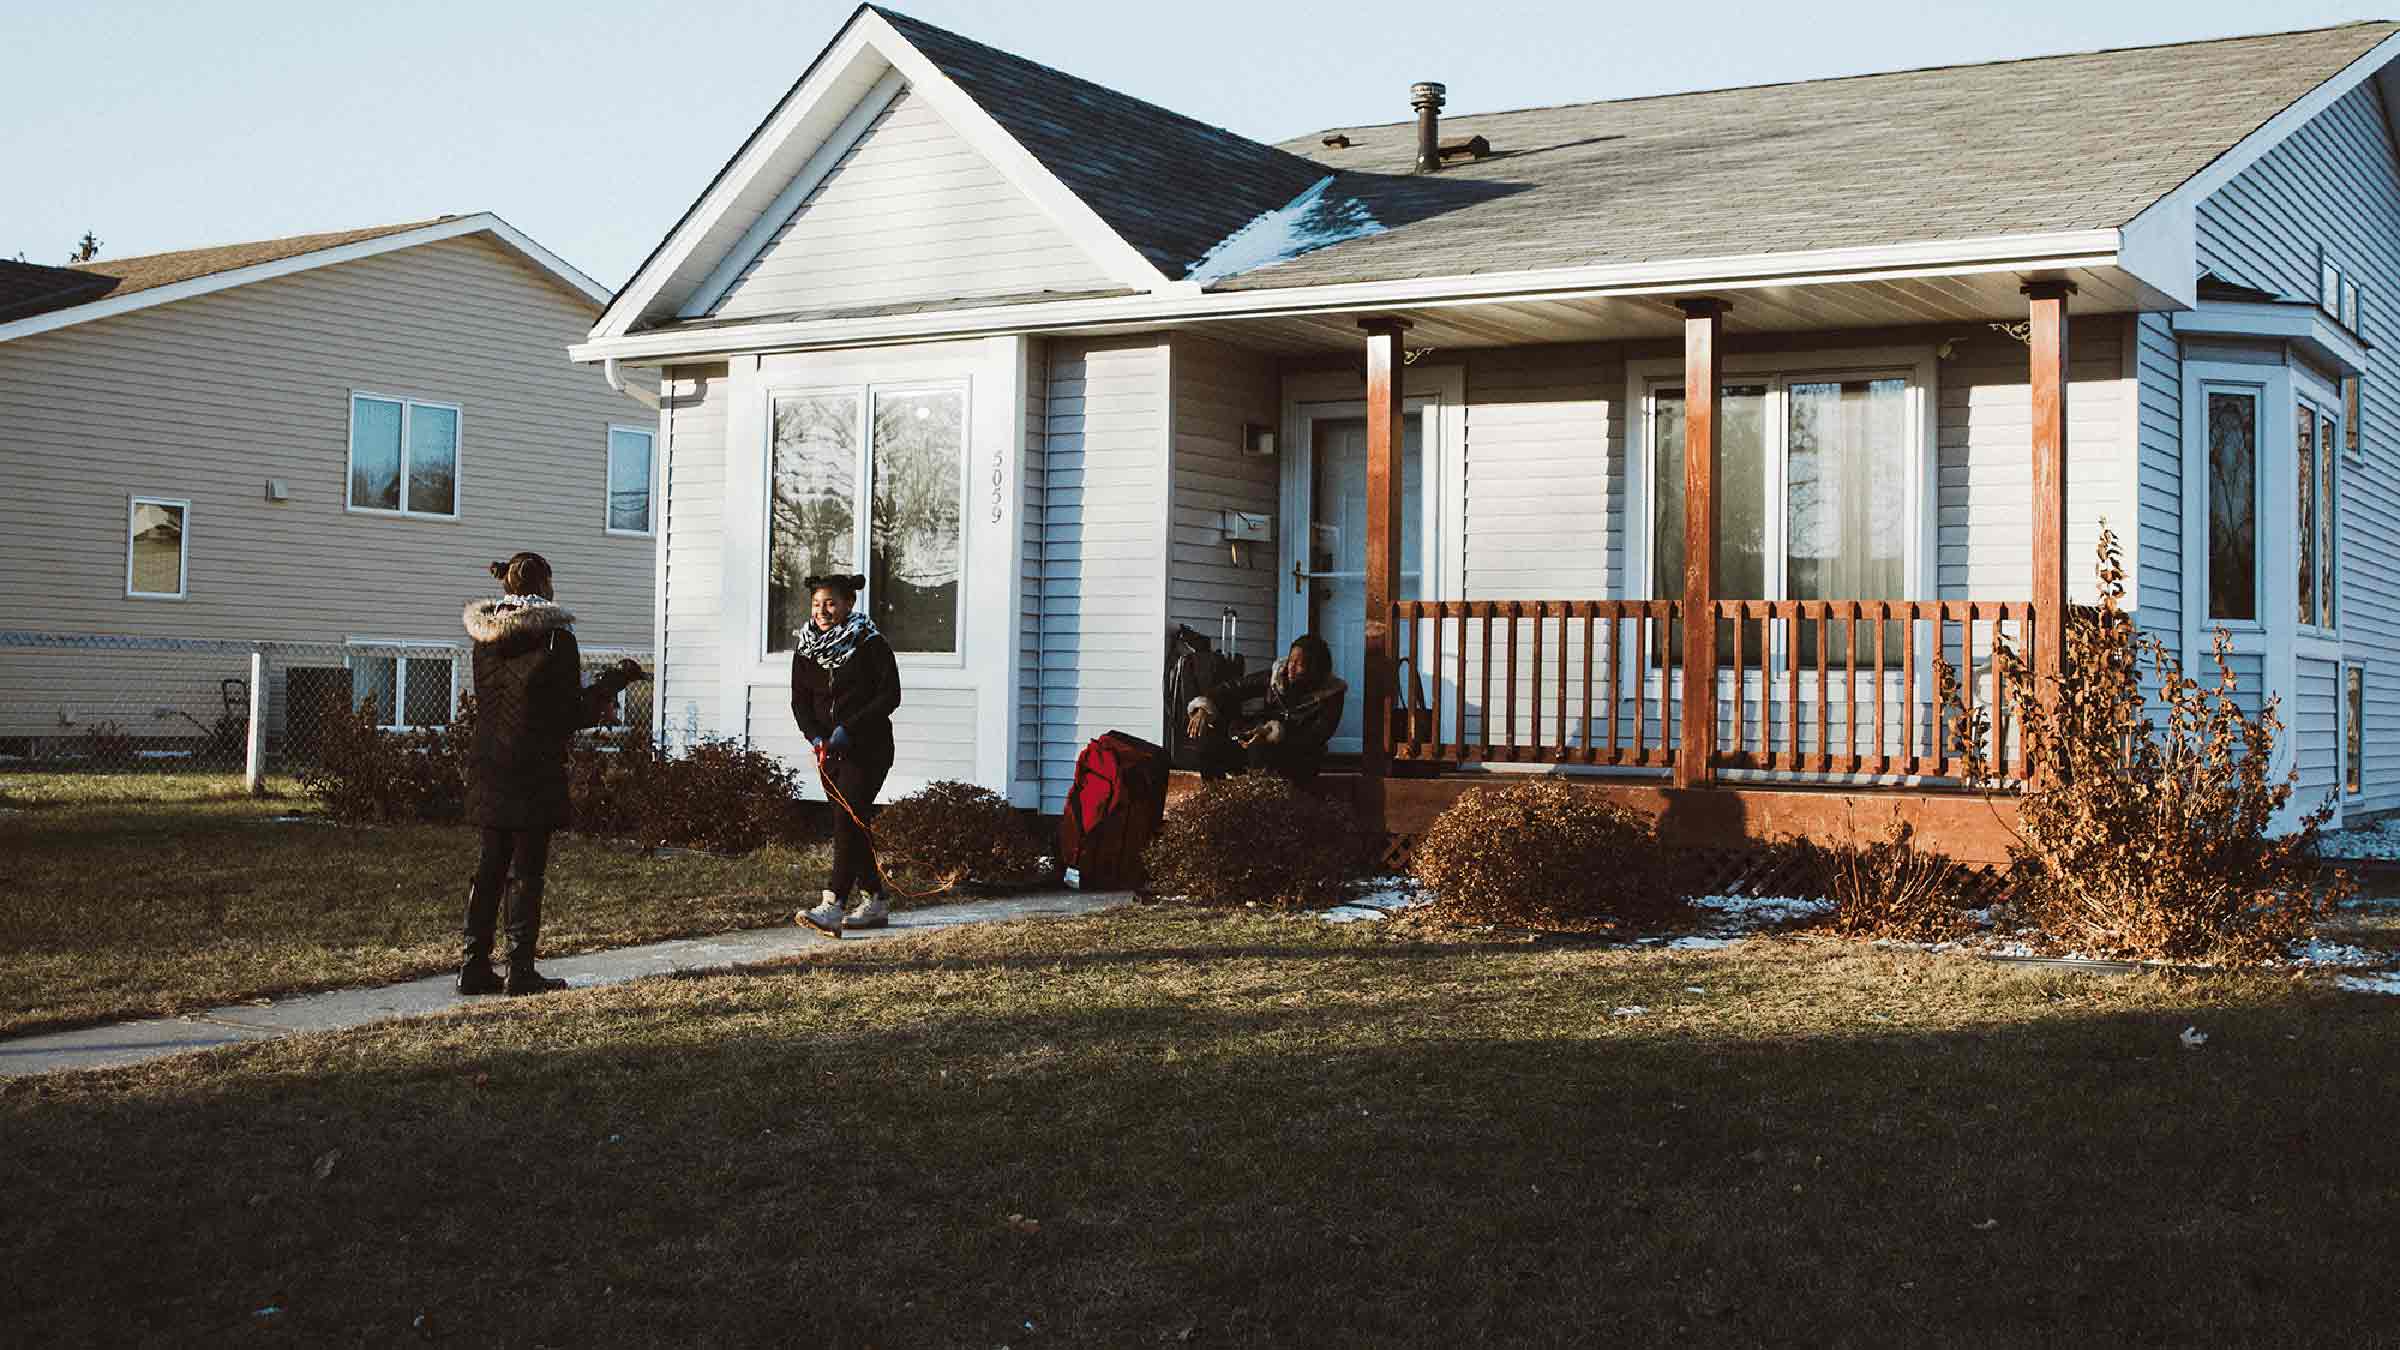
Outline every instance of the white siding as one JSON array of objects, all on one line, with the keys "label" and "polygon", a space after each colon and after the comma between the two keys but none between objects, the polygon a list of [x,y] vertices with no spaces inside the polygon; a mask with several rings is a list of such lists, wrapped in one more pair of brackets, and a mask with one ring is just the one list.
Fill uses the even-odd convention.
[{"label": "white siding", "polygon": [[1079,750],[1092,738],[1114,728],[1157,741],[1163,732],[1160,692],[1166,599],[1164,531],[1168,513],[1169,348],[1164,338],[1149,336],[1124,339],[1057,341],[1052,345],[1047,407],[1041,674],[1043,810],[1060,810]]},{"label": "white siding", "polygon": [[1241,443],[1245,424],[1278,425],[1280,387],[1271,359],[1208,339],[1178,336],[1173,343],[1174,428],[1172,554],[1168,593],[1168,624],[1186,624],[1215,639],[1224,607],[1233,606],[1240,618],[1239,650],[1256,670],[1276,656],[1276,543],[1246,544],[1244,562],[1235,565],[1221,532],[1221,512],[1237,510],[1277,515],[1281,483],[1276,458],[1244,455]]},{"label": "white siding", "polygon": [[905,91],[885,110],[735,282],[713,313],[722,318],[931,300],[1109,289],[1117,286],[1035,204],[1008,182],[921,98]]},{"label": "white siding", "polygon": [[[889,802],[939,780],[976,781],[975,751],[977,739],[976,692],[971,688],[909,686],[903,672],[903,703],[893,718],[896,758],[880,800]],[[823,795],[810,751],[790,711],[789,685],[749,687],[752,744],[796,767],[808,796],[821,800]]]},{"label": "white siding", "polygon": [[[2340,539],[2343,656],[2368,671],[2363,797],[2353,811],[2377,812],[2400,807],[2400,738],[2376,735],[2376,728],[2400,725],[2400,439],[2400,268],[2400,172],[2395,169],[2393,137],[2370,82],[2330,108],[2201,204],[2197,217],[2199,265],[2236,281],[2300,298],[2316,295],[2319,247],[2362,285],[2361,326],[2371,349],[2365,399],[2363,458],[2345,458],[2341,466]],[[2321,757],[2317,746],[2302,745],[2302,763]]]},{"label": "white siding", "polygon": [[722,616],[726,443],[727,368],[723,363],[669,370],[661,410],[667,425],[667,456],[665,476],[664,597],[658,696],[669,741],[680,748],[695,736],[722,733],[720,635]]},{"label": "white siding", "polygon": [[[1938,364],[1937,473],[1937,598],[2007,600],[2030,599],[2032,587],[2031,395],[2027,347],[2003,336],[1987,333],[1958,343],[1951,359]],[[2068,443],[2066,579],[2070,601],[2090,604],[2096,595],[2095,546],[2103,520],[2116,535],[2126,556],[2131,605],[2148,601],[2132,584],[2138,564],[2128,399],[2134,397],[2123,370],[2124,324],[2115,318],[2073,322],[2069,331]]]}]

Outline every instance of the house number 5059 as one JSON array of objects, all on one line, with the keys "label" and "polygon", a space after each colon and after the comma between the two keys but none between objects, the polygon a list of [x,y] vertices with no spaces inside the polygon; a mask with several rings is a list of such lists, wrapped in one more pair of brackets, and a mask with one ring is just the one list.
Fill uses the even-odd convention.
[{"label": "house number 5059", "polygon": [[1005,446],[996,448],[992,456],[990,472],[990,522],[996,525],[1003,520],[1005,496],[1004,488],[1006,467]]}]

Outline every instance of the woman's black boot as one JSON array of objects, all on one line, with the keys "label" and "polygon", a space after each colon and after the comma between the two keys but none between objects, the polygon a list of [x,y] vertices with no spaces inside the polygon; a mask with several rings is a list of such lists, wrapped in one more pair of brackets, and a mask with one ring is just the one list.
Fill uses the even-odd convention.
[{"label": "woman's black boot", "polygon": [[498,903],[498,895],[484,893],[481,888],[471,886],[466,912],[462,958],[456,988],[461,995],[487,995],[501,992],[505,986],[502,978],[493,968],[490,960],[494,945]]},{"label": "woman's black boot", "polygon": [[541,925],[541,904],[547,879],[538,877],[513,880],[508,928],[509,948],[505,993],[512,996],[546,993],[568,988],[567,980],[542,976],[535,967],[535,952]]}]

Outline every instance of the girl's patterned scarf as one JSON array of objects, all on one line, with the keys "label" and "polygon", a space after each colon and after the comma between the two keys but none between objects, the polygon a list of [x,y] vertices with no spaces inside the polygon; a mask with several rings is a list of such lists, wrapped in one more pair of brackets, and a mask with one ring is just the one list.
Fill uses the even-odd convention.
[{"label": "girl's patterned scarf", "polygon": [[795,632],[797,650],[829,675],[839,670],[864,643],[880,635],[878,630],[861,610],[853,610],[846,620],[830,629],[819,629],[813,622],[805,623]]},{"label": "girl's patterned scarf", "polygon": [[1321,675],[1315,683],[1304,689],[1293,688],[1287,681],[1288,663],[1279,660],[1270,670],[1269,684],[1273,701],[1281,706],[1289,716],[1307,716],[1334,698],[1346,692],[1346,683],[1328,672]]}]

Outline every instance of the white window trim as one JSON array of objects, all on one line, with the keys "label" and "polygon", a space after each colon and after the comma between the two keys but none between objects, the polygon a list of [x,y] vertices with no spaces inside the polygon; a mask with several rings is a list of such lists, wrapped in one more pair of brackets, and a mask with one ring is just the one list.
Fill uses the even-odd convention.
[{"label": "white window trim", "polygon": [[789,651],[771,651],[768,623],[770,591],[763,569],[772,557],[775,402],[781,398],[852,397],[859,399],[858,460],[852,501],[859,504],[852,566],[869,578],[868,589],[861,592],[857,602],[872,614],[872,553],[873,415],[876,396],[955,392],[962,398],[960,471],[958,485],[961,570],[954,621],[956,649],[950,652],[909,652],[894,648],[895,661],[903,668],[925,670],[965,670],[969,648],[967,546],[971,516],[971,484],[976,451],[975,392],[971,376],[782,385],[770,383],[763,390],[764,425],[758,551],[761,568],[749,627],[754,637],[752,650],[762,672],[789,658]]},{"label": "white window trim", "polygon": [[[131,599],[183,601],[187,599],[190,591],[189,558],[191,542],[191,500],[156,496],[134,495],[128,498],[125,547],[125,597]],[[179,589],[172,593],[138,591],[134,587],[133,538],[136,511],[143,505],[178,507],[182,512],[178,574]]]},{"label": "white window trim", "polygon": [[[396,518],[457,522],[463,518],[465,493],[463,408],[458,404],[355,387],[349,391],[345,407],[348,449],[342,486],[346,513]],[[362,398],[401,404],[402,411],[400,438],[401,461],[400,480],[401,506],[397,509],[358,505],[353,499],[356,440],[356,402]],[[416,407],[433,407],[448,410],[454,417],[455,437],[453,449],[453,511],[446,513],[418,511],[409,507],[409,483],[410,429]]]},{"label": "white window trim", "polygon": [[[603,528],[607,536],[650,539],[657,537],[659,520],[660,459],[656,426],[610,423],[607,428],[604,443]],[[614,439],[619,432],[644,436],[649,446],[648,520],[651,528],[644,530],[626,530],[611,525],[613,484]]]},{"label": "white window trim", "polygon": [[[394,723],[378,725],[381,731],[433,730],[435,726],[412,724],[403,720],[407,706],[407,658],[429,659],[445,655],[450,662],[451,674],[446,726],[456,721],[461,693],[462,665],[466,651],[456,644],[440,642],[413,642],[401,639],[370,637],[345,637],[344,668],[357,669],[351,664],[352,652],[367,652],[399,658],[395,667]],[[356,705],[354,683],[352,705]]]},{"label": "white window trim", "polygon": [[[1938,362],[1931,346],[1814,352],[1746,353],[1724,358],[1721,373],[1726,382],[1762,382],[1770,385],[1767,503],[1788,503],[1788,405],[1784,395],[1790,384],[1849,378],[1902,378],[1909,384],[1911,444],[1907,451],[1904,599],[1938,599],[1938,464]],[[1649,598],[1656,564],[1651,517],[1655,493],[1656,449],[1651,438],[1656,391],[1684,384],[1685,370],[1681,357],[1627,362],[1624,597]],[[1780,595],[1787,585],[1787,510],[1767,510],[1768,589]],[[1745,669],[1744,691],[1762,688],[1766,659],[1782,660],[1784,633],[1769,624],[1770,653],[1756,654]],[[1622,655],[1628,687],[1647,689],[1645,700],[1654,696],[1662,671],[1654,664],[1639,672],[1632,669],[1633,653]],[[1720,671],[1720,680],[1731,680],[1730,669]],[[1919,671],[1920,682],[1930,679],[1930,671]]]}]

